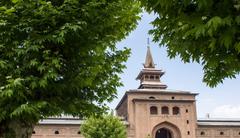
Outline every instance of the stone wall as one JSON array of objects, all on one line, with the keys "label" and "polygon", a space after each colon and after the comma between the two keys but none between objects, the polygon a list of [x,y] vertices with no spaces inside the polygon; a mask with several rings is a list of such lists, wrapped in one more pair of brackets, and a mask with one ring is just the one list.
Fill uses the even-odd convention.
[{"label": "stone wall", "polygon": [[123,119],[127,121],[128,117],[128,103],[127,96],[124,100],[123,98],[123,101],[120,102],[122,102],[116,111],[116,112],[118,116],[123,117]]},{"label": "stone wall", "polygon": [[197,138],[240,138],[240,127],[234,127],[218,126],[200,126],[199,128],[198,126],[197,133]]},{"label": "stone wall", "polygon": [[79,129],[80,126],[78,125],[56,125],[49,125],[43,124],[45,125],[37,125],[34,129],[32,136],[32,138],[83,138]]}]

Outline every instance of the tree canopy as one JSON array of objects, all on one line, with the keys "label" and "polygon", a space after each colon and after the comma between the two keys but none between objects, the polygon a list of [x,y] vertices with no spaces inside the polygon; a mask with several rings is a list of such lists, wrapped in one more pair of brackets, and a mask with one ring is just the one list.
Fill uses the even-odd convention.
[{"label": "tree canopy", "polygon": [[138,13],[140,12],[139,3],[127,0],[112,0],[108,1],[102,0],[89,0],[85,1],[75,0],[1,0],[0,3],[0,101],[0,134],[8,129],[17,120],[20,125],[25,123],[30,125],[35,123],[41,118],[64,114],[68,114],[76,116],[87,116],[93,113],[100,113],[106,108],[105,101],[111,101],[116,95],[116,88],[122,85],[118,76],[122,71],[124,64],[130,53],[129,49],[117,50],[116,43],[126,37],[135,27],[139,18]]},{"label": "tree canopy", "polygon": [[93,117],[88,118],[80,128],[81,134],[86,138],[127,138],[126,131],[126,126],[121,121],[118,117],[111,115],[102,115],[104,116],[95,117],[91,116]]},{"label": "tree canopy", "polygon": [[140,0],[147,11],[156,13],[158,16],[152,23],[154,27],[150,32],[154,37],[154,42],[159,42],[161,46],[166,46],[170,59],[179,55],[184,62],[197,62],[203,64],[204,76],[203,81],[212,87],[216,86],[218,83],[222,83],[225,78],[235,78],[240,71],[240,1],[238,0]]}]

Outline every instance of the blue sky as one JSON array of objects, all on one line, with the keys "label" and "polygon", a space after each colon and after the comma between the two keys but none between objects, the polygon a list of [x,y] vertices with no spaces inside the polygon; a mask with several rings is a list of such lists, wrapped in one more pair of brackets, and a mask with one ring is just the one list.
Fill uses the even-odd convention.
[{"label": "blue sky", "polygon": [[[199,94],[196,98],[197,102],[197,106],[198,118],[204,118],[208,112],[212,118],[240,118],[240,89],[240,75],[235,79],[226,79],[223,84],[219,84],[216,88],[210,88],[205,85],[202,81],[203,75],[202,66],[196,63],[185,64],[179,59],[181,58],[169,59],[167,56],[166,49],[163,47],[160,48],[156,43],[151,42],[150,45],[151,50],[155,64],[157,64],[156,68],[161,69],[165,71],[165,75],[161,78],[162,82],[168,85],[168,89],[179,90],[184,90]],[[126,91],[130,89],[135,89],[139,86],[139,82],[135,79],[141,69],[143,68],[142,63],[144,63],[146,54],[147,46],[147,39],[152,37],[148,35],[148,31],[153,27],[149,23],[154,19],[154,15],[150,15],[146,13],[142,13],[142,19],[139,23],[137,28],[124,40],[117,44],[119,49],[124,47],[131,48],[132,53],[126,64],[127,67],[121,75],[122,81],[125,86],[118,88],[118,98],[108,105],[114,109]]]}]

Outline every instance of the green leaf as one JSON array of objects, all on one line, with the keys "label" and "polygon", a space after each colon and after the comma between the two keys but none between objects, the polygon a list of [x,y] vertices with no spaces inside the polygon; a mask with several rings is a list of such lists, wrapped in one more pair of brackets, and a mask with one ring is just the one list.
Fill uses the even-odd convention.
[{"label": "green leaf", "polygon": [[235,20],[238,25],[240,24],[240,16],[236,16]]},{"label": "green leaf", "polygon": [[7,63],[5,61],[1,60],[0,61],[0,68],[6,68]]},{"label": "green leaf", "polygon": [[20,83],[24,80],[20,78],[18,78],[14,80],[13,83],[14,86],[21,86],[22,84]]},{"label": "green leaf", "polygon": [[38,66],[38,71],[42,72],[41,73],[46,70],[46,66],[42,65]]},{"label": "green leaf", "polygon": [[236,42],[234,46],[238,53],[240,53],[240,42],[237,42],[237,44]]},{"label": "green leaf", "polygon": [[20,2],[19,1],[19,0],[10,0],[14,3]]},{"label": "green leaf", "polygon": [[33,66],[39,65],[38,64],[38,63],[36,59],[34,59],[30,61],[30,65]]},{"label": "green leaf", "polygon": [[38,85],[37,84],[35,81],[33,81],[30,83],[30,87],[33,89],[37,88]]},{"label": "green leaf", "polygon": [[226,33],[221,37],[220,43],[222,43],[220,44],[224,46],[228,49],[232,44],[232,36],[230,34]]},{"label": "green leaf", "polygon": [[217,46],[216,45],[216,39],[213,38],[210,43],[209,48],[212,50],[210,51],[214,51],[215,50]]},{"label": "green leaf", "polygon": [[198,4],[200,9],[207,7],[209,3],[208,0],[198,0]]},{"label": "green leaf", "polygon": [[198,39],[200,37],[205,35],[205,32],[206,30],[204,25],[199,25],[199,26],[195,28],[195,38]]},{"label": "green leaf", "polygon": [[40,87],[45,88],[46,87],[48,83],[47,80],[43,79],[42,78],[39,82]]},{"label": "green leaf", "polygon": [[16,9],[12,7],[12,8],[5,10],[5,14],[8,14],[9,15],[16,11]]},{"label": "green leaf", "polygon": [[6,6],[1,6],[0,8],[0,12],[1,11],[7,10]]},{"label": "green leaf", "polygon": [[222,19],[220,17],[216,16],[212,18],[207,22],[207,26],[210,28],[211,28],[215,29],[213,30],[216,31],[218,27],[222,24]]},{"label": "green leaf", "polygon": [[5,89],[7,90],[3,90],[0,95],[0,97],[5,97],[9,98],[13,96],[14,93],[13,90],[9,89]]}]

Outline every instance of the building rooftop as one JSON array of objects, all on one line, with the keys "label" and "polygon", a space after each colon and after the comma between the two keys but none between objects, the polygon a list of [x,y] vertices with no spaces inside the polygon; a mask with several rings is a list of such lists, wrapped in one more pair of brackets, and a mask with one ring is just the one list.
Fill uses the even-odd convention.
[{"label": "building rooftop", "polygon": [[[84,123],[84,120],[82,119],[77,118],[73,117],[62,117],[64,118],[58,117],[55,118],[53,117],[49,118],[48,118],[40,120],[39,123],[41,125],[80,125]],[[124,124],[127,125],[128,125],[128,122],[127,121],[123,121]],[[123,119],[121,118],[120,118],[121,120]]]},{"label": "building rooftop", "polygon": [[169,93],[173,93],[188,94],[196,94],[197,96],[197,93],[193,93],[189,91],[174,90],[168,89],[132,89],[127,92],[143,92],[141,91],[148,92],[158,92]]},{"label": "building rooftop", "polygon": [[198,127],[199,126],[224,126],[228,127],[232,126],[230,127],[235,126],[240,126],[240,118],[235,119],[237,118],[206,118],[202,119],[203,118],[197,120]]},{"label": "building rooftop", "polygon": [[41,120],[39,122],[40,125],[54,125],[52,124],[57,125],[79,125],[83,123],[83,120],[77,119],[79,118],[67,117],[69,118],[63,117],[65,118],[49,118]]}]

